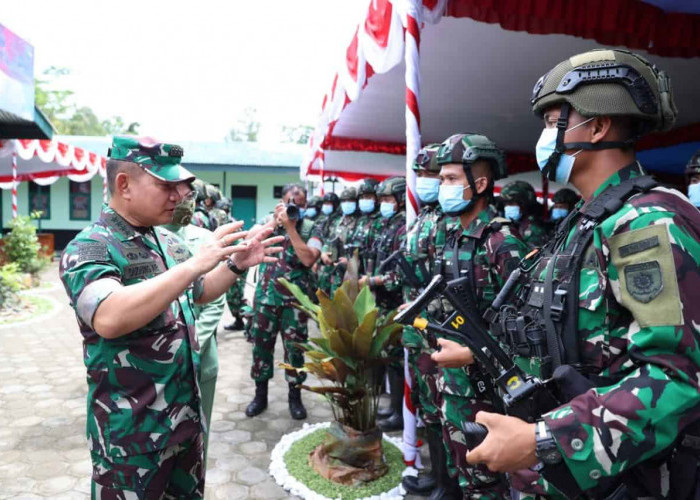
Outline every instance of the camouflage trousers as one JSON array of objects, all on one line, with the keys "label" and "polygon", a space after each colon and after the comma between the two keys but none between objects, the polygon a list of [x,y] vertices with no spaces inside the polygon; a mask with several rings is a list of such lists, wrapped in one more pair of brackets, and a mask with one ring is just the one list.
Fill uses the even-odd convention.
[{"label": "camouflage trousers", "polygon": [[204,476],[202,438],[200,433],[194,439],[165,449],[143,454],[120,457],[106,457],[96,453],[91,453],[93,466],[91,491],[93,500],[119,500],[202,499],[204,490]]},{"label": "camouflage trousers", "polygon": [[[257,309],[254,315],[250,331],[251,340],[253,344],[253,362],[251,370],[251,378],[257,382],[269,380],[273,377],[274,359],[274,350],[277,334],[281,332],[284,350],[284,362],[296,367],[302,367],[304,363],[303,351],[294,344],[307,341],[307,316],[302,312],[291,306],[276,306],[257,304]],[[305,373],[296,374],[286,371],[285,376],[287,382],[300,384],[307,378]]]},{"label": "camouflage trousers", "polygon": [[246,303],[244,296],[245,284],[246,282],[247,270],[246,273],[240,277],[226,293],[226,302],[229,309],[234,318],[239,317],[242,308]]},{"label": "camouflage trousers", "polygon": [[441,407],[441,419],[443,438],[447,452],[448,471],[452,477],[457,476],[465,499],[476,500],[489,500],[510,498],[508,488],[502,476],[492,472],[484,465],[472,466],[466,462],[466,455],[468,451],[464,434],[461,425],[463,421],[474,421],[475,415],[480,411],[494,411],[492,405],[487,401],[444,393],[440,393],[439,400]]},{"label": "camouflage trousers", "polygon": [[408,351],[409,370],[413,381],[411,393],[414,404],[420,412],[421,417],[426,424],[440,424],[440,409],[436,402],[437,389],[436,378],[438,374],[437,365],[431,358],[428,352],[419,348],[409,346]]},{"label": "camouflage trousers", "polygon": [[217,377],[215,376],[208,379],[200,381],[200,387],[202,411],[205,416],[207,424],[207,430],[203,437],[203,451],[204,463],[206,467],[209,433],[212,420],[211,420]]}]

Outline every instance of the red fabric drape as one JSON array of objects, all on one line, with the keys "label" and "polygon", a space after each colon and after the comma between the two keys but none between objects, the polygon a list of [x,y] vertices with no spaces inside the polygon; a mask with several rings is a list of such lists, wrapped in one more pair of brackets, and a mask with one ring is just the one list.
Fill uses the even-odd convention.
[{"label": "red fabric drape", "polygon": [[657,55],[671,57],[700,57],[700,15],[680,13],[667,13],[657,7],[635,0],[450,0],[445,14],[454,17],[466,17],[481,22],[499,24],[503,29],[514,31],[525,31],[532,34],[566,34],[595,40],[603,45],[616,46],[625,46],[631,49],[641,49]]}]

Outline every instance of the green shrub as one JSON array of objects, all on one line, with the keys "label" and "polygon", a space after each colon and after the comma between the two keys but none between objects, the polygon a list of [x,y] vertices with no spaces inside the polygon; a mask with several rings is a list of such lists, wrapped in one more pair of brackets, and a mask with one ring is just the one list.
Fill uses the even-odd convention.
[{"label": "green shrub", "polygon": [[9,263],[0,267],[0,309],[15,306],[19,303],[18,292],[23,288],[25,288],[23,279],[19,267],[18,263]]},{"label": "green shrub", "polygon": [[9,262],[17,264],[20,271],[35,274],[44,269],[51,260],[39,254],[41,248],[36,233],[36,228],[31,221],[39,215],[33,212],[30,216],[19,216],[8,222],[12,232],[5,236],[3,250]]}]

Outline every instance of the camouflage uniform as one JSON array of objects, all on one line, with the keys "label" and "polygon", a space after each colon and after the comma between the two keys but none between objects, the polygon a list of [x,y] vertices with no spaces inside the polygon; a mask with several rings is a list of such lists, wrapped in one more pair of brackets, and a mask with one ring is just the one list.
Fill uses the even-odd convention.
[{"label": "camouflage uniform", "polygon": [[[325,217],[325,219],[320,220],[315,223],[313,236],[322,243],[328,241],[331,236],[335,234],[338,226],[343,218],[342,214],[335,212]],[[330,296],[331,290],[331,278],[335,268],[334,264],[326,265],[319,260],[318,264],[317,277],[318,288]]]},{"label": "camouflage uniform", "polygon": [[242,308],[247,305],[245,297],[245,287],[248,273],[247,269],[226,293],[225,296],[226,303],[229,310],[234,318],[240,318]]},{"label": "camouflage uniform", "polygon": [[[700,417],[700,350],[696,341],[699,330],[700,314],[695,308],[683,306],[696,303],[698,296],[700,253],[700,214],[675,191],[658,188],[631,198],[615,213],[595,227],[591,247],[584,253],[584,267],[579,271],[578,329],[581,363],[587,371],[606,381],[604,389],[590,390],[544,416],[569,470],[581,488],[589,489],[641,462],[635,477],[644,477],[645,488],[664,498],[676,498],[668,492],[669,483],[662,477],[668,463],[653,457],[672,445],[683,428]],[[528,484],[533,475],[517,473],[513,484],[526,492],[562,496],[553,485],[540,477],[537,484]],[[624,180],[642,175],[641,167],[634,163],[613,175],[597,189],[594,198],[610,186],[618,185]],[[581,228],[575,223],[568,233],[562,247],[555,249],[555,253],[563,253]],[[529,359],[518,363],[532,373],[540,375],[540,365]],[[548,260],[543,259],[531,273],[542,280]],[[555,266],[555,273],[565,272]]]},{"label": "camouflage uniform", "polygon": [[[455,279],[462,269],[472,268],[478,309],[483,313],[493,300],[509,276],[527,252],[527,248],[512,230],[509,223],[503,219],[497,219],[497,213],[494,207],[488,207],[475,218],[467,229],[462,229],[461,225],[449,234],[441,264],[441,273],[449,279]],[[441,394],[441,418],[445,443],[459,477],[460,485],[467,498],[501,498],[505,493],[498,477],[483,466],[473,467],[466,463],[467,445],[460,425],[464,420],[473,421],[477,412],[483,410],[493,411],[490,395],[478,389],[483,386],[477,382],[483,377],[474,367],[464,368],[441,368],[436,386]],[[457,257],[459,270],[453,270],[455,259],[454,246],[459,249]],[[473,254],[468,251],[467,243],[471,238],[475,245]]]},{"label": "camouflage uniform", "polygon": [[334,232],[329,235],[327,240],[325,240],[322,251],[330,254],[332,259],[335,264],[330,279],[330,296],[333,296],[335,291],[342,283],[346,268],[347,267],[336,262],[342,257],[348,258],[352,258],[352,242],[358,218],[355,214],[351,215],[343,215],[338,222],[334,229]]},{"label": "camouflage uniform", "polygon": [[356,229],[352,239],[352,245],[360,249],[360,273],[371,275],[378,265],[375,261],[373,249],[375,240],[381,231],[382,225],[382,218],[378,211],[372,213],[360,215],[357,220]]},{"label": "camouflage uniform", "polygon": [[212,227],[212,230],[216,228],[229,222],[229,217],[227,213],[223,210],[219,208],[212,207],[209,212],[210,223]]},{"label": "camouflage uniform", "polygon": [[98,221],[84,229],[68,244],[61,258],[60,275],[76,314],[83,341],[88,387],[87,436],[94,466],[93,488],[98,498],[116,498],[120,491],[133,491],[142,498],[149,488],[159,488],[166,470],[169,491],[193,498],[202,498],[204,484],[201,435],[207,427],[201,411],[199,346],[195,329],[194,301],[202,292],[201,278],[150,323],[128,335],[113,339],[106,339],[98,335],[92,327],[92,318],[100,303],[120,286],[129,286],[154,277],[190,257],[187,246],[170,232],[160,228],[150,228],[144,233],[133,227],[112,209],[105,206]]},{"label": "camouflage uniform", "polygon": [[[406,227],[405,211],[402,206],[391,218],[382,218],[382,225],[377,237],[373,241],[374,252],[376,260],[374,276],[378,276],[379,264],[395,251],[405,247]],[[380,315],[384,315],[401,305],[402,301],[401,291],[402,279],[399,272],[393,269],[382,276],[383,280],[382,290],[375,290]]]},{"label": "camouflage uniform", "polygon": [[527,244],[529,248],[541,248],[548,241],[550,234],[545,225],[543,225],[535,215],[527,215],[521,219],[517,225],[517,230],[523,242]]},{"label": "camouflage uniform", "polygon": [[[194,311],[196,320],[195,327],[200,347],[200,358],[201,374],[199,378],[202,407],[207,422],[211,422],[216,383],[219,368],[218,364],[217,329],[225,307],[225,300],[223,295],[218,298],[204,305],[195,304]],[[178,236],[185,243],[192,254],[196,254],[201,245],[212,240],[212,232],[190,224],[182,227],[174,226],[164,226]],[[206,463],[209,433],[208,428],[203,437],[204,457]],[[242,277],[236,281],[242,281]]]},{"label": "camouflage uniform", "polygon": [[195,211],[193,215],[191,223],[196,226],[204,228],[204,229],[213,230],[212,224],[207,211],[203,206],[198,206]]},{"label": "camouflage uniform", "polygon": [[[300,261],[289,238],[282,243],[283,250],[277,263],[262,263],[259,268],[259,278],[255,293],[255,312],[250,330],[251,339],[253,343],[253,364],[251,370],[251,378],[257,382],[268,381],[273,375],[274,349],[277,333],[280,332],[283,340],[285,362],[297,367],[303,366],[303,352],[294,344],[307,340],[307,316],[292,306],[293,298],[284,286],[276,281],[282,277],[299,286],[305,294],[311,295],[315,291],[313,272]],[[312,221],[302,219],[297,222],[296,228],[304,242],[309,241],[314,225]],[[286,373],[286,380],[291,383],[302,383],[305,379],[305,373]],[[278,229],[273,234],[285,234]]]}]

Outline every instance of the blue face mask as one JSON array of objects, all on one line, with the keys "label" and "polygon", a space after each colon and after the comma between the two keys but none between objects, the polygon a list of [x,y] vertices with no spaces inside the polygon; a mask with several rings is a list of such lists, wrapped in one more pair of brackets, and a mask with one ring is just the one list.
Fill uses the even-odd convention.
[{"label": "blue face mask", "polygon": [[305,217],[308,218],[312,218],[316,217],[317,213],[317,209],[314,207],[310,207],[312,208],[307,208],[305,212]]},{"label": "blue face mask", "polygon": [[[547,163],[550,157],[555,151],[558,129],[554,128],[545,128],[542,132],[536,146],[536,157],[539,168],[543,170]],[[555,181],[562,184],[567,184],[575,161],[575,157],[582,151],[580,150],[572,155],[562,154],[556,167],[555,172]],[[573,130],[594,119],[591,118],[566,130],[566,132]]]},{"label": "blue face mask", "polygon": [[519,221],[522,217],[521,211],[519,206],[515,205],[506,205],[504,208],[505,217],[515,222]]},{"label": "blue face mask", "polygon": [[569,211],[568,209],[562,208],[553,208],[551,214],[551,219],[554,220],[560,220],[564,218],[568,215]]},{"label": "blue face mask", "polygon": [[322,213],[325,215],[329,215],[333,213],[333,206],[332,204],[328,205],[324,204],[323,206],[322,204]]},{"label": "blue face mask", "polygon": [[366,214],[371,213],[375,210],[375,200],[371,199],[360,199],[359,202],[359,207],[362,212]]},{"label": "blue face mask", "polygon": [[438,199],[443,212],[449,215],[459,215],[463,213],[467,210],[470,200],[463,200],[463,192],[467,187],[460,185],[440,185]]},{"label": "blue face mask", "polygon": [[393,216],[396,212],[395,204],[391,202],[382,202],[380,205],[380,210],[381,216],[385,218],[389,218]]},{"label": "blue face mask", "polygon": [[700,208],[700,182],[695,184],[690,184],[688,187],[688,197],[691,203],[695,206]]},{"label": "blue face mask", "polygon": [[354,213],[357,207],[357,203],[354,201],[345,201],[341,202],[341,209],[343,214],[346,215],[350,215]]},{"label": "blue face mask", "polygon": [[438,178],[420,177],[416,177],[416,192],[421,202],[426,203],[433,203],[438,200],[440,182]]},{"label": "blue face mask", "polygon": [[299,218],[304,218],[306,213],[306,209],[304,208],[299,208]]}]

